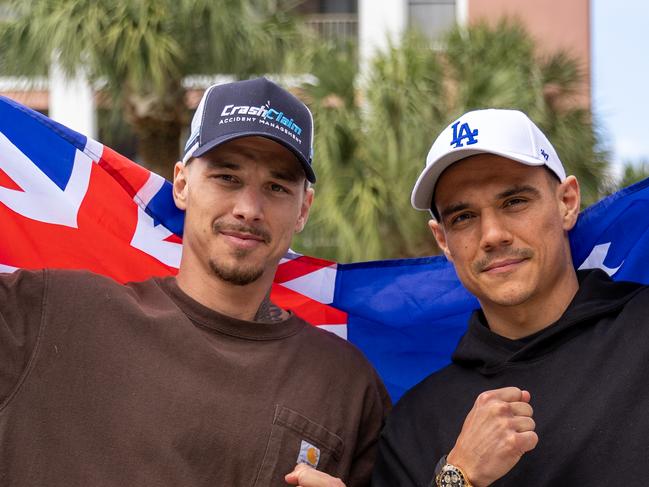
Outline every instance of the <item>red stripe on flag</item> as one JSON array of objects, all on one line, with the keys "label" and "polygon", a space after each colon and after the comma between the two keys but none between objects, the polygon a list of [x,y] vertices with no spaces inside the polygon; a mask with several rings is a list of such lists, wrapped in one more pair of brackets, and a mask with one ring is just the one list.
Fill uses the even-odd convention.
[{"label": "red stripe on flag", "polygon": [[335,262],[306,256],[301,256],[285,262],[279,265],[275,275],[274,282],[277,283],[281,283],[289,281],[321,269],[335,264]]},{"label": "red stripe on flag", "polygon": [[177,235],[172,233],[171,235],[164,239],[164,241],[175,243],[182,244],[182,238]]},{"label": "red stripe on flag", "polygon": [[347,324],[347,313],[331,306],[316,301],[304,295],[284,287],[280,284],[273,284],[271,292],[271,300],[277,305],[284,309],[293,311],[298,316],[313,325],[334,324]]},{"label": "red stripe on flag", "polygon": [[9,189],[24,192],[24,190],[12,179],[5,173],[5,171],[0,168],[0,186]]},{"label": "red stripe on flag", "polygon": [[108,173],[127,193],[132,199],[150,177],[150,171],[136,164],[108,147],[104,146],[102,156],[97,164]]}]

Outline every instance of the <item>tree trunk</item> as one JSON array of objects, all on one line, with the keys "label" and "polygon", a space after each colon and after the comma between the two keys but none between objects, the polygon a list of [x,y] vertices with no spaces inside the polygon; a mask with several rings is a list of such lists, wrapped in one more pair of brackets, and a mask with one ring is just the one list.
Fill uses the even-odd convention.
[{"label": "tree trunk", "polygon": [[140,93],[132,92],[125,96],[125,118],[132,127],[137,139],[138,161],[147,168],[170,180],[172,179],[174,163],[179,160],[181,148],[180,135],[183,128],[188,122],[188,113],[185,103],[185,94],[179,80],[169,81],[168,87],[165,93]]},{"label": "tree trunk", "polygon": [[173,177],[173,169],[175,162],[180,159],[180,137],[182,126],[180,122],[175,120],[171,121],[147,119],[140,119],[137,124],[134,124],[134,128],[137,138],[137,150],[139,162],[144,166],[171,181]]}]

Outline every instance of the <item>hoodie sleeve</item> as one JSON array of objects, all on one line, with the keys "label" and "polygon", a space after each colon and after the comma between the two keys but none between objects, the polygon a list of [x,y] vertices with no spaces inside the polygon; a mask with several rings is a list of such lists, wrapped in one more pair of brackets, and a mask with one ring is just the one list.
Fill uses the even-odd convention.
[{"label": "hoodie sleeve", "polygon": [[377,458],[373,472],[372,487],[430,487],[434,478],[434,470],[439,458],[430,457],[427,447],[421,444],[421,439],[419,435],[422,425],[418,425],[417,420],[410,415],[407,408],[400,404],[401,408],[397,407],[389,418],[380,438]]},{"label": "hoodie sleeve", "polygon": [[412,476],[400,449],[399,445],[396,445],[386,430],[381,437],[377,458],[372,477],[372,487],[420,487]]},{"label": "hoodie sleeve", "polygon": [[0,273],[0,405],[4,404],[10,397],[18,386],[27,368],[36,346],[42,320],[45,283],[44,275],[45,271],[32,272],[19,270],[12,274]]}]

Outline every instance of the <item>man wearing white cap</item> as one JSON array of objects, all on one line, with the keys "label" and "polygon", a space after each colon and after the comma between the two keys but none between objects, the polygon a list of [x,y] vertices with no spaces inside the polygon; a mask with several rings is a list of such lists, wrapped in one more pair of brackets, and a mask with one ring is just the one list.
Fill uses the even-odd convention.
[{"label": "man wearing white cap", "polygon": [[205,93],[194,117],[183,160],[176,164],[173,193],[176,206],[185,211],[182,258],[177,276],[124,285],[86,272],[44,270],[0,275],[0,486],[5,487],[180,487],[320,485],[368,486],[380,429],[390,402],[381,381],[359,350],[335,335],[316,328],[270,302],[269,293],[279,261],[287,253],[293,235],[304,227],[313,198],[312,121],[310,110],[293,95],[265,78],[212,86]]},{"label": "man wearing white cap", "polygon": [[614,282],[601,270],[574,271],[567,232],[576,224],[580,204],[579,185],[574,176],[567,176],[554,148],[534,123],[520,111],[491,109],[468,112],[446,128],[435,141],[411,197],[415,209],[432,211],[431,229],[443,253],[452,262],[463,285],[478,298],[481,308],[474,312],[449,366],[433,374],[406,394],[393,411],[383,432],[373,479],[375,486],[448,486],[645,485],[649,469],[649,388],[645,387],[649,358],[649,329],[646,319],[647,288],[634,283]]}]

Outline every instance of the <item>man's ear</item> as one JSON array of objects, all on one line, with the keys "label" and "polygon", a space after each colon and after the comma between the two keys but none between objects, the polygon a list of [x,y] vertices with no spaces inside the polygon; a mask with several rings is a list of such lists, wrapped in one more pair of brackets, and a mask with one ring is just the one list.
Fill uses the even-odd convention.
[{"label": "man's ear", "polygon": [[430,219],[428,223],[430,229],[438,245],[443,252],[447,259],[451,262],[453,262],[452,256],[447,244],[445,233],[443,228],[441,224],[434,219]]},{"label": "man's ear", "polygon": [[575,225],[577,221],[580,209],[580,191],[579,184],[575,176],[568,176],[557,188],[557,195],[564,229],[567,231],[571,230]]},{"label": "man's ear", "polygon": [[186,210],[187,188],[187,174],[188,168],[183,162],[179,161],[174,166],[173,195],[175,205],[181,210]]},{"label": "man's ear", "polygon": [[295,232],[298,233],[302,231],[307,222],[311,206],[313,202],[314,196],[314,189],[310,187],[305,189],[303,201],[300,209],[300,213],[297,220],[295,228]]}]

